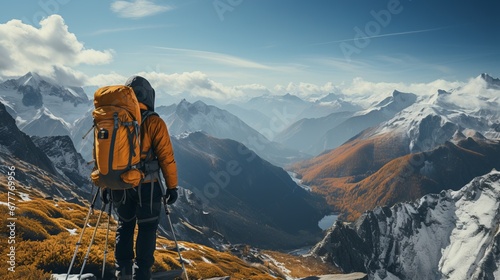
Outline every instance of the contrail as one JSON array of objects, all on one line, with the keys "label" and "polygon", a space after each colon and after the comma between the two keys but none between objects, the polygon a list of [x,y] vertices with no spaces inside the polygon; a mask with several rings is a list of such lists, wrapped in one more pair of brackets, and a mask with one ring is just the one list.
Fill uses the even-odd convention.
[{"label": "contrail", "polygon": [[[387,37],[405,35],[411,34],[428,32],[446,29],[450,27],[441,27],[437,28],[428,29],[409,31],[384,34],[379,35],[367,36],[361,37],[364,39],[370,39],[374,38]],[[358,39],[359,38],[350,38],[352,39],[347,39],[331,41],[327,42],[312,44],[311,46],[328,44],[345,42],[354,41]]]},{"label": "contrail", "polygon": [[162,28],[166,27],[170,27],[173,25],[151,25],[149,26],[142,26],[128,27],[109,29],[103,29],[95,31],[89,34],[89,35],[93,36],[98,35],[121,32],[132,31],[147,29]]}]

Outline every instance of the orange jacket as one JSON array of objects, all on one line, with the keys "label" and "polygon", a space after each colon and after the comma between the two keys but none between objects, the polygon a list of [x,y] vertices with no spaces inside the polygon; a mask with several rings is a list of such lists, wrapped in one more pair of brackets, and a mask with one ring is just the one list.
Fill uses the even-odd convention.
[{"label": "orange jacket", "polygon": [[[157,156],[159,163],[161,169],[167,185],[167,188],[175,188],[178,184],[177,169],[173,149],[167,127],[163,119],[156,115],[150,115],[141,126],[141,144],[142,146],[141,159],[145,159],[152,145],[154,149],[153,153]],[[146,105],[139,103],[141,110],[147,109]]]}]

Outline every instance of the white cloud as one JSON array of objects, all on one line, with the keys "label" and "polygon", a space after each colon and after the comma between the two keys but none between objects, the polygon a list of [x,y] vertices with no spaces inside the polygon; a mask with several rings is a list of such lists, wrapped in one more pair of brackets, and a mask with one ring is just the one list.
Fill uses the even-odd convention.
[{"label": "white cloud", "polygon": [[[372,103],[377,102],[392,94],[394,90],[414,93],[420,95],[428,95],[436,93],[438,89],[450,90],[465,86],[467,82],[438,80],[427,83],[409,83],[370,82],[358,77],[354,79],[349,83],[334,84],[330,82],[319,84],[301,82],[297,83],[290,83],[269,88],[260,84],[251,84],[232,86],[225,85],[212,79],[205,73],[198,71],[169,74],[155,71],[137,73],[150,81],[157,93],[157,99],[168,99],[173,97],[176,101],[185,98],[192,100],[202,98],[209,98],[224,103],[230,103],[247,100],[253,97],[264,95],[282,95],[289,92],[304,99],[315,99],[331,93],[338,93],[347,95],[349,99],[361,105],[367,106]],[[129,78],[115,72],[88,78],[89,85],[100,86],[115,84],[123,84]],[[168,102],[172,102],[171,98]]]},{"label": "white cloud", "polygon": [[87,80],[87,76],[85,74],[81,73],[63,65],[54,65],[52,74],[53,75],[47,76],[52,78],[60,84],[72,86],[83,86],[86,80]]},{"label": "white cloud", "polygon": [[113,56],[113,50],[107,50],[101,51],[85,48],[83,43],[78,40],[75,34],[68,31],[68,27],[60,15],[52,15],[40,21],[40,28],[26,24],[19,20],[12,20],[4,24],[0,24],[0,75],[5,76],[19,76],[31,71],[53,78],[62,78],[61,82],[77,82],[82,83],[83,75],[70,68],[81,64],[88,64],[93,65],[110,63]]},{"label": "white cloud", "polygon": [[277,85],[272,89],[260,84],[253,84],[233,86],[228,86],[210,79],[206,74],[199,71],[168,74],[156,72],[146,72],[138,73],[150,81],[157,91],[167,93],[174,96],[207,97],[223,102],[233,102],[239,100],[246,100],[253,97],[268,94],[272,94],[281,95],[286,93],[290,93],[298,96],[304,99],[315,97],[324,96],[330,93],[342,93],[350,96],[353,100],[357,100],[362,104],[381,100],[387,96],[391,95],[394,90],[405,92],[409,92],[421,95],[428,95],[436,93],[438,89],[449,90],[457,88],[464,85],[464,82],[454,81],[448,81],[440,79],[427,83],[412,83],[408,84],[402,83],[374,82],[370,82],[360,78],[353,79],[351,83],[343,83],[335,86],[331,81],[321,85],[301,82],[297,83],[290,83],[286,85]]},{"label": "white cloud", "polygon": [[242,101],[251,99],[251,98],[264,95],[268,95],[273,94],[266,86],[259,84],[246,84],[248,85],[243,85],[235,86],[234,89],[242,92],[244,96],[240,96],[242,97]]},{"label": "white cloud", "polygon": [[87,84],[87,86],[95,86],[100,87],[110,85],[115,85],[122,84],[126,81],[127,77],[124,76],[115,72],[113,72],[109,74],[100,74],[89,78]]},{"label": "white cloud", "polygon": [[168,11],[173,9],[173,6],[163,5],[156,5],[153,1],[147,0],[142,0],[124,1],[120,0],[118,1],[114,1],[111,5],[111,10],[116,13],[121,17],[128,18],[140,18],[149,16]]},{"label": "white cloud", "polygon": [[288,93],[299,96],[304,99],[311,97],[316,97],[329,94],[328,93],[336,92],[340,89],[331,82],[328,82],[323,85],[319,85],[308,83],[301,82],[297,84],[292,82],[285,86],[281,85],[276,85],[274,88],[275,93],[282,95]]},{"label": "white cloud", "polygon": [[272,93],[281,95],[286,93],[290,93],[298,96],[304,99],[308,99],[313,100],[319,97],[325,96],[330,93],[346,94],[347,98],[361,105],[366,107],[373,103],[378,102],[390,95],[396,90],[403,92],[407,92],[414,93],[418,95],[430,95],[436,93],[438,89],[447,90],[455,89],[465,85],[465,82],[455,81],[449,81],[440,79],[427,83],[401,83],[379,82],[372,82],[364,80],[363,78],[358,77],[349,82],[345,82],[336,85],[331,82],[328,82],[322,85],[301,82],[299,83],[290,83],[286,85],[277,85],[272,89]]},{"label": "white cloud", "polygon": [[[263,85],[257,84],[252,84],[233,86],[228,86],[210,79],[206,74],[199,71],[168,74],[154,71],[148,72],[140,72],[133,75],[139,75],[145,78],[151,83],[157,94],[157,99],[166,99],[167,103],[173,100],[167,100],[173,97],[177,100],[184,98],[189,98],[195,100],[201,98],[208,98],[216,100],[222,103],[226,103],[247,100],[253,97],[268,94],[272,94],[270,90]],[[86,86],[97,87],[116,84],[122,84],[129,78],[114,72],[107,74],[102,74],[88,78]]]},{"label": "white cloud", "polygon": [[181,95],[186,96],[206,97],[221,101],[225,101],[245,96],[242,90],[232,87],[225,86],[208,78],[206,74],[198,71],[193,72],[189,72],[168,74],[156,72],[143,72],[137,74],[149,80],[152,85],[160,96],[164,93],[175,96]]},{"label": "white cloud", "polygon": [[356,96],[363,96],[384,95],[391,94],[395,90],[403,92],[409,92],[421,95],[428,95],[436,93],[438,89],[449,90],[462,86],[465,83],[457,81],[448,81],[440,79],[427,83],[412,83],[408,84],[404,83],[376,82],[365,81],[363,78],[358,77],[353,80],[351,84],[346,86],[342,89],[344,93]]},{"label": "white cloud", "polygon": [[419,95],[430,95],[436,93],[438,89],[447,90],[452,90],[464,85],[464,82],[454,81],[448,81],[440,79],[427,83],[401,83],[379,82],[373,82],[367,81],[359,77],[353,79],[350,84],[346,84],[341,87],[343,93],[347,94],[361,105],[366,107],[372,103],[377,102],[392,94],[393,90],[397,90],[403,92],[413,93]]}]

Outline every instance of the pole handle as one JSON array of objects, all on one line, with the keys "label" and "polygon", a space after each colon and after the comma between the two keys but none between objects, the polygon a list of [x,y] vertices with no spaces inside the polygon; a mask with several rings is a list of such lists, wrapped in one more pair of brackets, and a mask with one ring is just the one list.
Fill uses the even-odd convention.
[{"label": "pole handle", "polygon": [[165,212],[166,215],[168,216],[170,213],[169,208],[168,210],[167,197],[165,196],[163,196],[163,200]]}]

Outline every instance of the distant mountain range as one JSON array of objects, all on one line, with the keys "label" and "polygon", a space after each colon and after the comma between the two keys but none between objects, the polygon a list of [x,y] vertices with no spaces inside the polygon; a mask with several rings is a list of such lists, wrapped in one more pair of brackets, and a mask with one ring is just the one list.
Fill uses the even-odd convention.
[{"label": "distant mountain range", "polygon": [[302,119],[294,123],[280,133],[275,138],[276,141],[298,150],[312,155],[316,155],[324,151],[338,147],[346,141],[366,129],[390,119],[400,111],[405,108],[413,104],[416,100],[416,95],[409,93],[403,93],[398,91],[394,91],[391,97],[388,97],[369,109],[357,112],[353,111],[346,111],[333,113],[321,118],[309,119]]},{"label": "distant mountain range", "polygon": [[247,123],[257,130],[260,131],[271,140],[285,144],[282,139],[274,138],[282,133],[286,133],[295,122],[305,119],[312,119],[324,117],[337,112],[353,112],[363,109],[354,103],[348,101],[344,95],[337,93],[333,93],[315,100],[304,100],[297,96],[288,93],[284,95],[266,95],[253,98],[246,102],[224,105],[221,106]]},{"label": "distant mountain range", "polygon": [[253,150],[261,157],[273,163],[273,164],[282,166],[291,162],[294,160],[305,159],[306,155],[275,142],[272,142],[263,135],[229,112],[207,104],[200,101],[193,103],[183,100],[173,108],[164,107],[160,113],[167,124],[171,135],[180,135],[187,133],[199,131],[203,131],[212,136],[222,139],[230,139],[238,141]]}]

